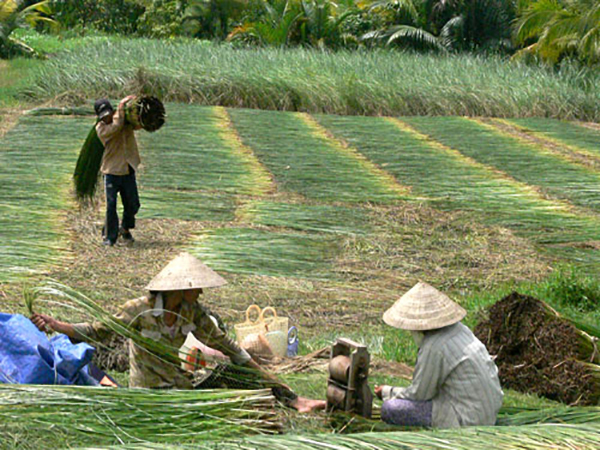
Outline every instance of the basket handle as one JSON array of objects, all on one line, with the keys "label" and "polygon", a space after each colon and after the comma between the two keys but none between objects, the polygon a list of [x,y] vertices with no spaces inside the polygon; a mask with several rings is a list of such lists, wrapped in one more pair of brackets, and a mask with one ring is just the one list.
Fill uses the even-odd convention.
[{"label": "basket handle", "polygon": [[[249,306],[246,311],[246,323],[249,324],[257,323],[262,320],[262,313],[261,309],[258,305],[254,304],[250,306]],[[251,320],[250,315],[250,313],[255,310],[257,311],[257,318],[255,321]]]},{"label": "basket handle", "polygon": [[275,309],[274,308],[269,306],[270,307],[266,307],[261,311],[260,316],[260,320],[263,321],[265,320],[265,316],[264,318],[266,312],[271,312],[273,315],[273,319],[275,319],[278,317]]}]

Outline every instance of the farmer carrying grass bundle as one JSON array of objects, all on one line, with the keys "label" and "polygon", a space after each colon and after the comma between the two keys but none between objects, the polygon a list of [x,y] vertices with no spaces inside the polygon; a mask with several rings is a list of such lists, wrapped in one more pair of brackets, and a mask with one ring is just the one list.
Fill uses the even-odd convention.
[{"label": "farmer carrying grass bundle", "polygon": [[[113,246],[120,235],[126,242],[133,242],[134,240],[130,230],[135,228],[135,217],[140,207],[136,178],[136,172],[140,163],[140,158],[134,131],[142,128],[139,124],[135,126],[126,121],[126,104],[136,96],[129,96],[120,101],[116,113],[108,100],[104,99],[98,100],[95,104],[95,109],[98,119],[96,130],[98,137],[104,146],[104,151],[100,170],[104,177],[106,200],[106,218],[103,233],[103,245]],[[117,196],[120,192],[124,210],[120,229],[117,209]]]},{"label": "farmer carrying grass bundle", "polygon": [[[205,345],[221,352],[242,370],[233,370],[227,373],[232,381],[244,381],[243,377],[254,378],[252,385],[258,387],[266,385],[273,387],[273,392],[284,404],[304,412],[325,408],[325,402],[300,398],[273,377],[262,370],[246,351],[242,349],[217,326],[205,308],[197,301],[204,288],[218,287],[227,284],[225,280],[190,254],[182,253],[168,264],[147,286],[149,295],[127,302],[115,317],[121,322],[138,331],[143,336],[178,350],[183,345],[189,331]],[[190,374],[185,372],[177,365],[164,360],[129,341],[130,369],[129,387],[190,389],[194,387]],[[113,333],[101,322],[72,324],[60,322],[47,315],[33,314],[32,321],[41,330],[50,329],[76,339],[92,342],[107,342]],[[235,380],[236,373],[240,380]]]},{"label": "farmer carrying grass bundle", "polygon": [[411,332],[419,350],[412,384],[406,388],[387,386],[376,386],[375,394],[384,401],[381,414],[382,420],[397,425],[448,428],[481,425],[494,425],[502,402],[503,394],[499,381],[497,368],[485,347],[461,321],[466,314],[465,310],[445,295],[426,283],[419,282],[382,315],[385,324]]}]

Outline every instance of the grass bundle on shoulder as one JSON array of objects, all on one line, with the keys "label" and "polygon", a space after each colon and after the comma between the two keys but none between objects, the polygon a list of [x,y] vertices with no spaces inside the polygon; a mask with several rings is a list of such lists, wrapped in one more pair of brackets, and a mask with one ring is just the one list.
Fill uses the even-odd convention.
[{"label": "grass bundle on shoulder", "polygon": [[90,200],[94,197],[96,190],[104,150],[104,146],[98,137],[95,125],[90,131],[83,145],[79,155],[73,177],[75,186],[76,197],[79,201]]}]

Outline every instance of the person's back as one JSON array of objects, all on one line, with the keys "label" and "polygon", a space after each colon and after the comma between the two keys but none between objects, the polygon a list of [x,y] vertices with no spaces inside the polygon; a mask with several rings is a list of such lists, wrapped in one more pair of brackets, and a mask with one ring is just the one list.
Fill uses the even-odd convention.
[{"label": "person's back", "polygon": [[498,411],[501,407],[503,395],[498,376],[498,371],[496,366],[484,345],[477,339],[468,327],[460,322],[444,328],[426,332],[421,347],[422,351],[430,351],[442,360],[443,367],[438,394],[433,399],[433,425],[451,427],[481,425],[494,425]]}]

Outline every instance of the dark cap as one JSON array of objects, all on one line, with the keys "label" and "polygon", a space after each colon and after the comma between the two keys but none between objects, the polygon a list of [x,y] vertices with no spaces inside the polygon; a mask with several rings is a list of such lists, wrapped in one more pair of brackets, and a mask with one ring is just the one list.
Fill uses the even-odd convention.
[{"label": "dark cap", "polygon": [[100,99],[95,102],[94,107],[96,114],[98,117],[98,119],[102,119],[108,115],[113,113],[114,111],[113,107],[108,99]]}]

